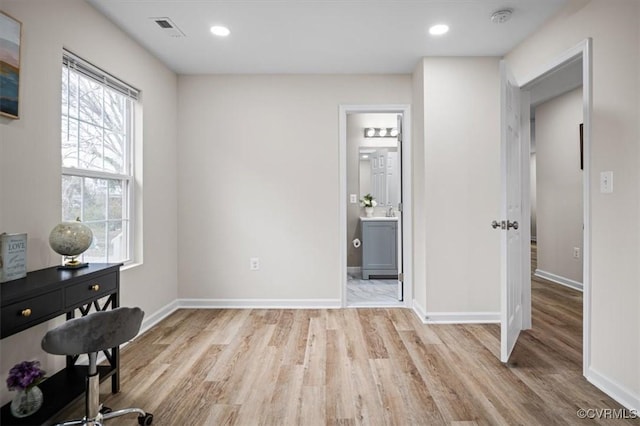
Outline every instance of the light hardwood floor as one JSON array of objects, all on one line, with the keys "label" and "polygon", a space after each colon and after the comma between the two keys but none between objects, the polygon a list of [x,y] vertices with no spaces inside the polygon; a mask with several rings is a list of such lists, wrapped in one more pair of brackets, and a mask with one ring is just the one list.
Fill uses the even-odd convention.
[{"label": "light hardwood floor", "polygon": [[[508,366],[498,361],[499,329],[498,325],[422,325],[412,311],[399,308],[381,309],[307,310],[179,310],[124,348],[121,361],[121,393],[111,396],[108,381],[101,386],[101,400],[114,409],[137,405],[155,414],[156,425],[456,425],[497,425],[640,424],[640,420],[580,420],[576,414],[578,409],[623,408],[586,381],[581,374],[581,293],[535,279],[533,283],[533,329],[523,333]],[[61,418],[75,418],[83,411],[79,403]],[[110,421],[114,425],[137,425],[133,415],[130,419]]]}]

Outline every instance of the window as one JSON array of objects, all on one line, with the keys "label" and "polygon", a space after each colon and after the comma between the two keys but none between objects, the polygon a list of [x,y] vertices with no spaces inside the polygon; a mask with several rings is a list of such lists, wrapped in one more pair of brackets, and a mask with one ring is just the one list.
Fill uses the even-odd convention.
[{"label": "window", "polygon": [[134,121],[135,105],[138,95],[138,91],[65,50],[63,57],[62,81],[61,146],[62,172],[62,220],[69,221],[79,218],[92,229],[94,238],[91,246],[83,255],[85,262],[126,262],[132,260],[133,227],[132,216],[134,177],[133,163]]}]

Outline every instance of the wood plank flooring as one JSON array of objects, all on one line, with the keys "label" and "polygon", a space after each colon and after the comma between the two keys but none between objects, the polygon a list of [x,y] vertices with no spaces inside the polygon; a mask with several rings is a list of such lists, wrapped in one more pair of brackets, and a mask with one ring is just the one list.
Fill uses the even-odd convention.
[{"label": "wood plank flooring", "polygon": [[[156,425],[555,425],[602,425],[640,424],[640,420],[582,420],[575,415],[578,409],[623,408],[586,381],[581,375],[581,293],[536,279],[533,283],[533,329],[523,333],[508,366],[498,361],[499,325],[423,325],[410,310],[398,308],[323,310],[267,310],[257,309],[179,310],[124,348],[121,360],[121,393],[111,396],[108,381],[101,385],[101,400],[113,409],[136,406],[154,413]],[[59,419],[81,417],[83,407],[80,401]],[[113,425],[137,425],[134,415],[106,422]]]}]

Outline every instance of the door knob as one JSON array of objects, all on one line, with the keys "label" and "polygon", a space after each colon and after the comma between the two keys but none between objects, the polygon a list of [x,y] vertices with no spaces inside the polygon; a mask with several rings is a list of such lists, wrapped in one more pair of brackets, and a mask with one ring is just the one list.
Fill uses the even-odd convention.
[{"label": "door knob", "polygon": [[507,221],[507,229],[509,229],[514,228],[512,229],[517,230],[519,226],[518,222],[516,221],[513,222]]},{"label": "door knob", "polygon": [[505,221],[501,221],[499,222],[495,220],[493,221],[492,221],[491,225],[493,229],[498,229],[498,228],[502,229],[506,229],[506,226]]}]

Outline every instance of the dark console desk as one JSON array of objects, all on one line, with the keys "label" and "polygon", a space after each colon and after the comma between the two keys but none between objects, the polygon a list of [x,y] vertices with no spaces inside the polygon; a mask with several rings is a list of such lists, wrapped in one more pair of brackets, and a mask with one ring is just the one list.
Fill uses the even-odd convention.
[{"label": "dark console desk", "polygon": [[[0,284],[1,339],[2,339],[59,316],[66,315],[67,320],[74,318],[77,312],[84,317],[92,311],[113,309],[119,306],[119,269],[122,264],[91,264],[87,267],[75,270],[59,270],[53,267],[31,272],[24,278]],[[86,366],[75,365],[78,357],[67,357],[65,368],[56,373],[47,370],[47,378],[39,386],[44,396],[43,406],[33,415],[20,419],[13,417],[10,411],[10,403],[3,406],[0,412],[0,422],[3,426],[16,425],[46,425],[51,418],[84,394],[86,373]],[[100,382],[111,376],[112,393],[119,392],[119,347],[104,352],[109,365],[99,366]]]}]

